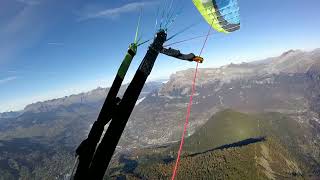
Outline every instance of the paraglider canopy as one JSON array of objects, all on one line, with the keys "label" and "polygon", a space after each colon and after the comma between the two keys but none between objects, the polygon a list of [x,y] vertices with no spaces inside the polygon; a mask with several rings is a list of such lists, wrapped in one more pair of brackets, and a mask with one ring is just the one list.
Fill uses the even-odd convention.
[{"label": "paraglider canopy", "polygon": [[193,2],[196,7],[204,18],[212,27],[214,29],[219,32],[228,33],[235,31],[240,29],[240,23],[239,8],[237,0],[193,0]]}]

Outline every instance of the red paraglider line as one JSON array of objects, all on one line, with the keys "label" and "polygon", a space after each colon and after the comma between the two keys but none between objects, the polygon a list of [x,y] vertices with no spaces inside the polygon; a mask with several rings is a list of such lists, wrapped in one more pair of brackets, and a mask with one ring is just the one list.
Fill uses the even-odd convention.
[{"label": "red paraglider line", "polygon": [[[193,97],[195,93],[195,87],[197,76],[199,64],[197,61],[196,69],[195,71],[193,80],[192,85],[192,90],[187,109],[186,119],[184,124],[184,128],[183,131],[179,148],[177,158],[174,169],[172,175],[171,180],[174,180],[176,176],[182,151],[183,146],[184,142],[185,136],[189,122],[190,115],[193,102]],[[201,56],[205,47],[206,44],[209,36],[211,32],[211,25],[207,35],[203,45],[200,52],[199,56]]]},{"label": "red paraglider line", "polygon": [[179,149],[175,166],[173,171],[172,178],[170,179],[174,180],[176,176],[177,171],[179,163],[182,150],[183,145],[184,143],[184,139],[188,124],[191,110],[193,99],[193,97],[195,89],[195,84],[198,68],[199,63],[197,63],[196,68],[195,75],[194,73],[194,78],[192,86],[192,94],[191,94],[187,110],[186,120],[184,125],[184,129],[183,131],[181,140]]}]

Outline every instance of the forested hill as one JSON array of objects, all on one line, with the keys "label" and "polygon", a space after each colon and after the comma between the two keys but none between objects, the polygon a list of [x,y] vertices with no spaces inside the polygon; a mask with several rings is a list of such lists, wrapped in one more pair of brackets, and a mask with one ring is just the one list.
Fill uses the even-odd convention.
[{"label": "forested hill", "polygon": [[[300,125],[285,115],[280,113],[247,114],[241,113],[231,110],[226,110],[216,114],[203,126],[199,129],[191,136],[186,139],[184,146],[184,150],[178,172],[178,179],[264,179],[310,179],[320,177],[319,158],[319,144],[306,143],[307,140],[316,141],[317,137],[313,137],[310,127]],[[167,146],[150,148],[138,150],[129,155],[121,157],[119,162],[113,164],[113,168],[109,169],[108,175],[114,178],[119,177],[149,179],[169,179],[171,175],[179,143]],[[314,153],[314,157],[309,156]]]}]

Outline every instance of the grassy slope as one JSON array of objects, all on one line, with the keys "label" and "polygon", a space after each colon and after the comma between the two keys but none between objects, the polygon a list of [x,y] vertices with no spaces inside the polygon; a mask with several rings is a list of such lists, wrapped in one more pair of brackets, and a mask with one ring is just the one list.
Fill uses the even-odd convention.
[{"label": "grassy slope", "polygon": [[[226,110],[215,115],[202,127],[191,136],[186,139],[184,147],[184,151],[191,152],[200,152],[208,150],[222,145],[229,144],[249,138],[261,136],[259,132],[258,123],[257,119],[255,117],[236,112],[230,110]],[[173,149],[177,149],[176,145]]]},{"label": "grassy slope", "polygon": [[[216,114],[202,128],[198,129],[196,133],[186,139],[184,147],[184,152],[179,170],[178,179],[195,179],[199,178],[206,179],[240,179],[273,179],[286,178],[293,179],[310,178],[309,173],[311,172],[312,164],[308,164],[308,158],[301,157],[303,152],[311,148],[309,144],[303,143],[309,135],[307,127],[301,125],[281,114],[277,113],[273,113],[254,115],[250,115],[237,112],[231,110],[227,110]],[[117,171],[118,176],[123,175],[128,178],[167,179],[170,177],[174,162],[164,162],[163,159],[175,157],[178,143],[168,148],[146,149],[136,153],[130,159],[138,162],[137,167],[132,168],[131,172]],[[237,142],[246,139],[261,136],[267,136],[266,141],[255,143],[240,147],[234,147],[223,149],[213,149],[220,146]],[[195,155],[191,154],[199,153]]]}]

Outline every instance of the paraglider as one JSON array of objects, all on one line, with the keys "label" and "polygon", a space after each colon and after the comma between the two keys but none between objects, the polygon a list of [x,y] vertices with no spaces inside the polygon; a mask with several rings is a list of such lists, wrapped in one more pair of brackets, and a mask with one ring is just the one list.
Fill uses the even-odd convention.
[{"label": "paraglider", "polygon": [[193,2],[195,6],[204,18],[212,28],[219,32],[228,33],[233,32],[240,29],[240,21],[239,8],[237,0],[193,0]]},{"label": "paraglider", "polygon": [[[140,45],[137,41],[138,27],[136,35],[135,42],[131,44],[125,57],[121,65],[96,122],[94,124],[89,134],[87,139],[83,141],[76,151],[79,159],[79,163],[73,179],[102,179],[122,134],[124,130],[138,98],[145,83],[153,68],[155,62],[160,53],[178,59],[197,63],[190,100],[186,123],[189,117],[192,103],[192,97],[194,93],[196,76],[198,65],[204,61],[201,55],[211,31],[206,35],[206,39],[202,47],[200,55],[196,56],[194,53],[184,54],[178,50],[164,46],[164,43],[171,39],[186,29],[168,38],[167,37],[167,26],[172,20],[168,19],[165,27],[160,26],[139,67],[124,94],[122,99],[117,97],[118,92],[131,62],[137,51],[137,47]],[[211,27],[220,32],[227,33],[235,31],[240,28],[240,23],[237,4],[236,0],[193,0],[194,4]],[[176,171],[179,160],[183,142],[184,136],[183,133],[175,169]],[[99,142],[103,133],[104,127],[109,122],[111,122],[100,143]],[[172,1],[168,11],[172,9],[173,0]],[[174,18],[173,15],[166,16]],[[176,172],[175,170],[173,178]]]}]

